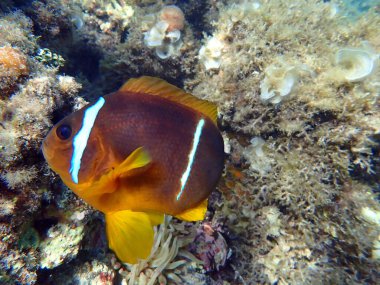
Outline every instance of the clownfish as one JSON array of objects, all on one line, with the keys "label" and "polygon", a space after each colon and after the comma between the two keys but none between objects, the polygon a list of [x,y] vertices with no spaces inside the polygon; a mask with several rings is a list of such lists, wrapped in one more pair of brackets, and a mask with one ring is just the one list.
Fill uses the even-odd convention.
[{"label": "clownfish", "polygon": [[57,173],[68,187],[86,202],[105,214],[106,232],[109,246],[123,263],[137,263],[139,259],[146,259],[150,254],[154,239],[154,226],[162,224],[165,213],[186,221],[203,220],[207,209],[207,198],[216,186],[224,167],[224,143],[216,122],[217,118],[217,110],[214,104],[197,98],[172,85],[161,79],[145,76],[129,80],[117,91],[100,98],[95,102],[69,115],[56,124],[47,135],[42,144],[43,154],[51,169]]}]

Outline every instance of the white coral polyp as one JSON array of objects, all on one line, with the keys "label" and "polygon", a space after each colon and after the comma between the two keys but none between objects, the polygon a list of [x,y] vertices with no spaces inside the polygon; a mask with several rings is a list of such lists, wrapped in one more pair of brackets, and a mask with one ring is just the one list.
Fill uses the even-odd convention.
[{"label": "white coral polyp", "polygon": [[168,58],[172,56],[176,56],[180,54],[180,48],[182,47],[181,34],[180,30],[174,30],[169,32],[167,31],[169,26],[167,22],[163,21],[159,21],[147,32],[144,35],[144,44],[150,48],[155,48],[156,54],[159,58],[164,59]]},{"label": "white coral polyp", "polygon": [[260,98],[264,103],[268,103],[276,104],[281,102],[284,98],[290,94],[298,78],[297,73],[295,70],[295,67],[280,67],[270,66],[266,71],[266,76],[260,85],[261,91]]},{"label": "white coral polyp", "polygon": [[345,80],[351,82],[355,82],[363,80],[367,77],[374,71],[375,67],[375,63],[379,57],[379,56],[370,50],[362,49],[346,48],[338,50],[335,56],[335,62],[339,67]]},{"label": "white coral polyp", "polygon": [[175,43],[179,41],[181,36],[181,32],[178,30],[174,30],[172,31],[167,33],[166,37],[170,40],[171,43]]},{"label": "white coral polyp", "polygon": [[159,21],[161,22],[156,23],[149,31],[144,34],[144,43],[149,47],[157,47],[162,45],[165,37],[166,35],[166,31],[169,25],[169,24],[163,21]]},{"label": "white coral polyp", "polygon": [[209,39],[208,40],[204,46],[202,46],[199,52],[199,58],[200,60],[203,64],[206,70],[213,69],[217,69],[219,68],[221,64],[221,60],[222,52],[224,45],[220,40],[215,37],[213,37]]}]

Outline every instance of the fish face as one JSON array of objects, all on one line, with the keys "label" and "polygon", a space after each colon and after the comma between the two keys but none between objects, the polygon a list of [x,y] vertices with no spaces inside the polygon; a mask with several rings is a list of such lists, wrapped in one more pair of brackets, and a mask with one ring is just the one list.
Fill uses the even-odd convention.
[{"label": "fish face", "polygon": [[95,119],[104,102],[102,97],[97,103],[86,107],[68,116],[55,125],[45,138],[42,145],[42,150],[45,158],[52,169],[59,174],[64,182],[69,185],[84,183],[94,180],[97,176],[104,152],[95,124]]},{"label": "fish face", "polygon": [[57,173],[65,180],[70,179],[69,171],[70,169],[71,158],[73,154],[73,139],[80,128],[80,125],[76,122],[74,114],[67,117],[62,120],[53,127],[43,141],[42,146],[42,151],[45,158],[51,168]]}]

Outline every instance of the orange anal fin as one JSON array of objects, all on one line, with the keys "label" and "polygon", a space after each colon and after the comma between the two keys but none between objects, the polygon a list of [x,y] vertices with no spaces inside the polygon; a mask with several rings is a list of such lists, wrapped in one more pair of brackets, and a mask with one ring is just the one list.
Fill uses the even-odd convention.
[{"label": "orange anal fin", "polygon": [[135,212],[128,210],[115,212],[106,213],[106,230],[109,246],[115,253],[122,262],[134,264],[138,262],[139,259],[146,259],[149,255],[153,246],[154,234],[153,226],[162,223],[164,218],[164,214],[139,212]]},{"label": "orange anal fin", "polygon": [[207,211],[207,208],[208,200],[206,199],[199,204],[199,205],[194,208],[187,210],[175,216],[177,218],[186,221],[198,221],[203,220]]}]

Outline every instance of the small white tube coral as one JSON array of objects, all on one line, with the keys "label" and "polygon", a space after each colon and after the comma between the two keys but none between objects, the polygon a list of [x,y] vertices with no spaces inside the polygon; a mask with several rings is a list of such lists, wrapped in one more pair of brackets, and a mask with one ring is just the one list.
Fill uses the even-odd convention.
[{"label": "small white tube coral", "polygon": [[379,57],[380,56],[369,49],[347,48],[343,48],[338,50],[335,56],[335,62],[338,67],[342,77],[349,82],[355,82],[363,80],[367,77],[374,71],[376,62]]},{"label": "small white tube coral", "polygon": [[202,46],[199,52],[199,59],[203,64],[206,70],[213,69],[217,69],[220,67],[221,63],[222,50],[224,46],[223,42],[218,39],[218,38],[214,36],[208,39],[204,46]]},{"label": "small white tube coral", "polygon": [[270,172],[272,168],[271,165],[273,161],[272,160],[268,155],[266,155],[263,149],[265,142],[261,137],[255,137],[250,140],[251,145],[247,146],[243,153],[245,157],[249,163],[250,164],[250,168],[253,172],[258,173],[262,176],[266,175]]}]

